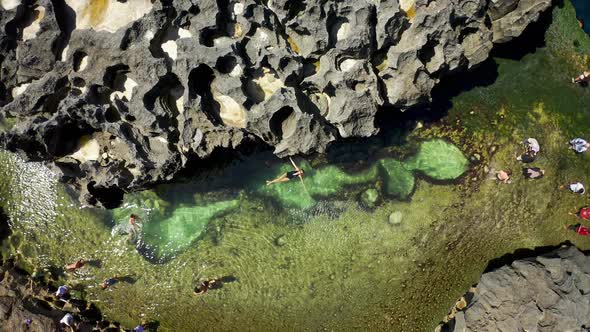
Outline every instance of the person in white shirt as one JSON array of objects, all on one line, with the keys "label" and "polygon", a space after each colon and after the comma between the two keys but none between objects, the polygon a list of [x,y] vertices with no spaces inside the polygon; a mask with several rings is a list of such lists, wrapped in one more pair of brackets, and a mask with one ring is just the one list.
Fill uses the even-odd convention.
[{"label": "person in white shirt", "polygon": [[578,153],[582,153],[586,151],[587,151],[590,146],[590,144],[585,140],[581,138],[574,138],[569,142],[571,146],[571,148],[577,152]]},{"label": "person in white shirt", "polygon": [[562,185],[558,188],[563,189],[567,188],[574,193],[582,195],[585,194],[585,188],[583,184],[579,182],[575,182],[567,185]]},{"label": "person in white shirt", "polygon": [[66,326],[67,327],[68,327],[72,330],[70,331],[74,331],[74,326],[73,328],[74,322],[74,317],[69,313],[68,313],[60,320],[60,324],[65,331]]}]

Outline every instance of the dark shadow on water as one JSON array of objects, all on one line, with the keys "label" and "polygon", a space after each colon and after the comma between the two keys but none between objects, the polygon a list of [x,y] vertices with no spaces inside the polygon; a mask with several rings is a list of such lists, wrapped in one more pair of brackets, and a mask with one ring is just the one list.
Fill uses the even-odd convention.
[{"label": "dark shadow on water", "polygon": [[583,24],[584,31],[589,34],[590,34],[590,1],[586,0],[572,0],[572,2],[576,10],[576,15],[577,17]]},{"label": "dark shadow on water", "polygon": [[[495,45],[490,56],[515,60],[520,60],[525,56],[532,53],[535,53],[538,49],[546,46],[545,38],[545,34],[552,22],[553,11],[550,9],[540,15],[538,20],[528,26],[518,38],[506,43]],[[561,0],[555,1],[559,7],[563,6],[563,2]]]},{"label": "dark shadow on water", "polygon": [[[568,240],[557,245],[551,246],[542,246],[531,249],[526,248],[518,249],[513,252],[494,259],[490,260],[486,268],[483,273],[491,272],[503,266],[509,266],[515,261],[524,259],[533,258],[537,256],[544,255],[548,254],[564,246],[575,246]],[[587,254],[589,252],[584,252]]]}]

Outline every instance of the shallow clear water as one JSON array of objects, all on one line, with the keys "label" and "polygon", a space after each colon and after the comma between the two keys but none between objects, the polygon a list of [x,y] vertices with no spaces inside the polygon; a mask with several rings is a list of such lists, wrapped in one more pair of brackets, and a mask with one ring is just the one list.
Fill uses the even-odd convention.
[{"label": "shallow clear water", "polygon": [[[446,114],[441,121],[413,130],[400,140],[398,131],[376,140],[339,149],[330,158],[337,161],[295,159],[307,172],[305,189],[298,181],[266,187],[263,182],[289,169],[289,164],[260,153],[203,175],[201,179],[128,195],[124,207],[108,212],[77,207],[43,165],[24,163],[12,155],[0,154],[2,204],[14,221],[14,234],[6,245],[19,254],[28,269],[65,265],[80,258],[94,260],[93,264],[63,278],[68,283],[81,286],[79,295],[97,303],[106,315],[131,327],[143,319],[160,321],[161,331],[176,331],[353,330],[431,331],[458,297],[477,280],[489,260],[521,248],[557,244],[568,239],[583,249],[590,249],[590,241],[564,231],[562,226],[575,221],[566,214],[586,203],[584,198],[555,190],[561,184],[576,180],[590,182],[590,160],[588,155],[575,155],[567,150],[567,139],[586,134],[590,123],[590,90],[569,83],[570,78],[588,65],[590,39],[576,27],[572,8],[566,4],[547,33],[548,46],[520,59],[497,59],[484,74],[499,73],[493,82],[474,87],[452,99]],[[532,135],[540,140],[543,151],[535,165],[548,170],[545,179],[526,182],[517,175],[521,166],[513,157],[523,148],[518,142]],[[200,278],[225,277],[223,287],[201,296],[192,296],[192,289]],[[136,242],[128,240],[127,218],[132,212],[143,216],[143,225]],[[493,179],[493,169],[512,169],[515,175],[511,185],[498,185]],[[127,276],[131,283],[122,283],[104,292],[97,288],[98,283],[111,276]],[[369,208],[360,198],[370,188],[379,195],[374,208]]]}]

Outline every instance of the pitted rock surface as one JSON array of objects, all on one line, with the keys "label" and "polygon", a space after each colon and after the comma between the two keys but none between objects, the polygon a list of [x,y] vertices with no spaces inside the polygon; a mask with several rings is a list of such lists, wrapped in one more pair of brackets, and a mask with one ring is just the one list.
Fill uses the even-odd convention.
[{"label": "pitted rock surface", "polygon": [[494,44],[506,42],[516,37],[545,10],[551,6],[551,0],[397,0],[325,1],[301,0],[177,0],[173,1],[117,0],[1,0],[0,5],[0,102],[2,122],[0,141],[3,147],[34,160],[47,160],[62,176],[62,180],[75,186],[81,193],[81,201],[101,205],[100,196],[112,189],[126,191],[142,189],[159,182],[169,181],[191,160],[204,160],[216,149],[235,149],[247,142],[262,142],[273,147],[278,156],[322,152],[329,143],[340,138],[376,135],[375,115],[382,106],[404,109],[429,101],[432,90],[442,77],[451,73],[467,70],[487,59]]},{"label": "pitted rock surface", "polygon": [[590,258],[574,247],[563,247],[551,253],[528,259],[519,260],[483,275],[475,291],[473,300],[465,310],[457,313],[450,329],[442,329],[455,332],[482,331],[587,331],[590,326]]}]

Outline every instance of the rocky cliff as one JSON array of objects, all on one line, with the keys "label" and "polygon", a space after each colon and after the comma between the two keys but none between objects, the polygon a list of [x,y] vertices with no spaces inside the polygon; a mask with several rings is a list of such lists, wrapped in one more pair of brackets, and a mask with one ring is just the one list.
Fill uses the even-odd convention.
[{"label": "rocky cliff", "polygon": [[528,259],[518,260],[509,265],[484,274],[477,286],[471,293],[472,299],[468,306],[465,300],[459,301],[458,308],[464,311],[453,312],[454,319],[441,330],[456,332],[479,331],[573,331],[582,332],[590,330],[590,257],[573,247],[563,247],[551,253]]},{"label": "rocky cliff", "polygon": [[234,149],[247,142],[263,142],[273,147],[278,156],[323,151],[328,143],[340,138],[376,135],[375,115],[382,106],[403,109],[429,101],[431,92],[443,76],[472,68],[485,60],[495,44],[511,41],[552,4],[550,0],[372,0],[350,1],[276,0],[125,0],[0,0],[0,101],[2,121],[1,145],[30,159],[50,161],[65,182],[73,183],[80,190],[82,201],[97,205],[128,190],[142,189],[154,183],[171,180],[189,161],[206,159],[215,149]]}]

